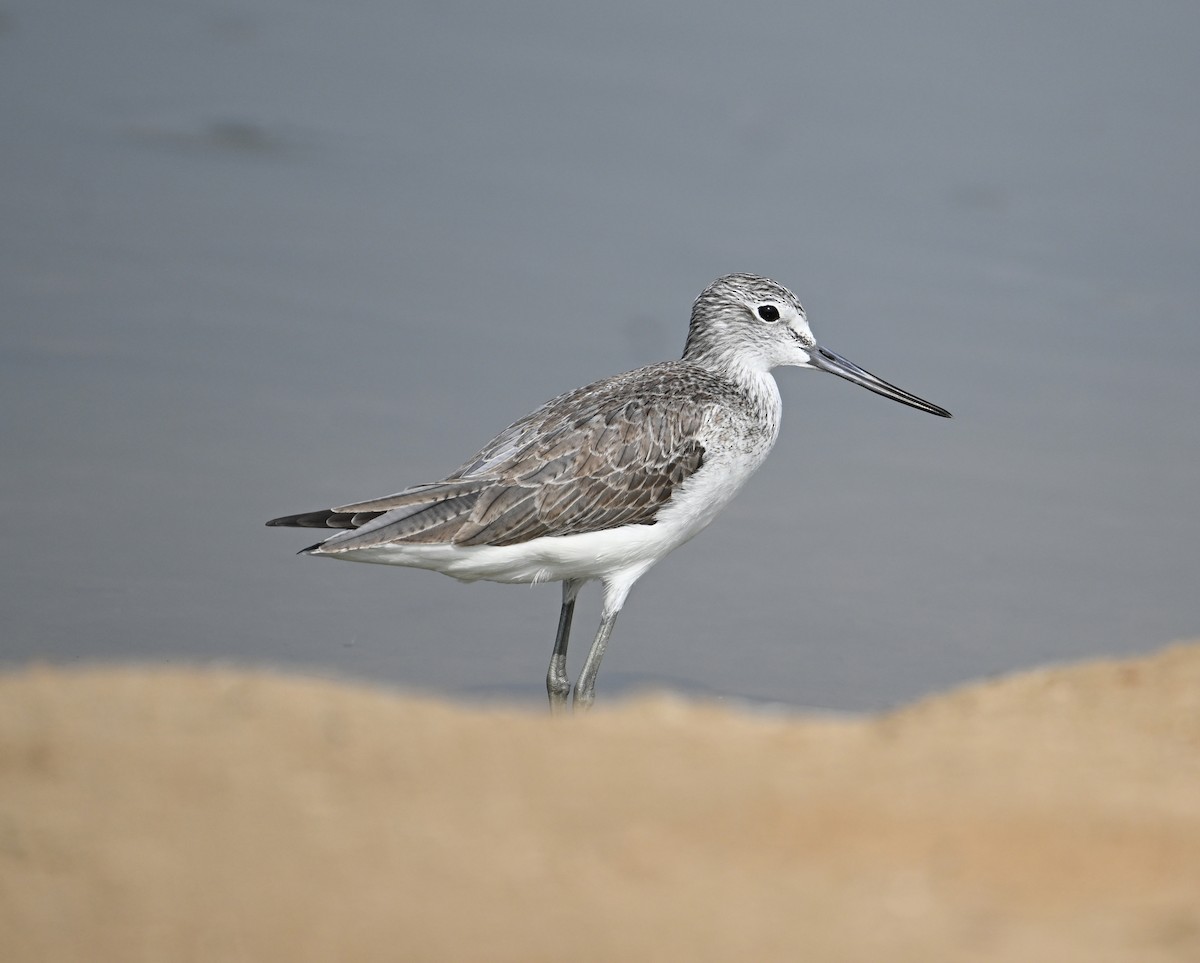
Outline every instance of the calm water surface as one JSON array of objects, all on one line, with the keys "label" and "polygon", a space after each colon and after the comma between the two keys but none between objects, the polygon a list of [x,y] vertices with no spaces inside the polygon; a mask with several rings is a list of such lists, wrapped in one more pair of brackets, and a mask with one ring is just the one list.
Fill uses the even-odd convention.
[{"label": "calm water surface", "polygon": [[[505,425],[562,389],[680,352],[691,300],[712,277],[739,269],[772,275],[798,291],[821,341],[871,370],[954,411],[954,421],[935,420],[815,372],[781,371],[786,413],[779,447],[747,489],[710,529],[641,580],[624,612],[600,678],[600,696],[646,686],[842,709],[881,707],[966,678],[1055,660],[1141,651],[1200,632],[1200,378],[1199,60],[1200,5],[742,4],[645,3],[568,10],[557,4],[336,4],[9,0],[0,6],[0,354],[3,661],[213,660],[304,667],[458,696],[538,700],[555,624],[558,587],[464,586],[435,574],[294,558],[307,536],[261,526],[270,516],[373,496],[441,477]],[[599,614],[594,587],[579,605],[575,647],[582,650]]]}]

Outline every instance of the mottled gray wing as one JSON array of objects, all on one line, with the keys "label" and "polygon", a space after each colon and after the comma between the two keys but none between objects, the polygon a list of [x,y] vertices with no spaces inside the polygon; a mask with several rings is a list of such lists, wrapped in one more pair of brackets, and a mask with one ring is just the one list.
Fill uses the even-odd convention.
[{"label": "mottled gray wing", "polygon": [[597,531],[629,524],[654,524],[656,514],[680,484],[702,466],[705,450],[697,437],[704,421],[704,408],[658,398],[620,398],[602,392],[584,400],[563,396],[510,427],[444,482],[408,490],[388,497],[341,507],[333,511],[342,519],[382,512],[363,519],[360,527],[325,541],[322,551],[343,551],[394,543],[480,545],[512,545],[538,537]]},{"label": "mottled gray wing", "polygon": [[593,384],[554,399],[508,428],[442,482],[412,487],[396,494],[321,512],[283,518],[270,523],[352,529],[328,538],[320,548],[325,552],[365,549],[391,543],[481,545],[512,545],[538,537],[597,531],[629,524],[654,524],[658,511],[682,483],[702,466],[705,454],[700,435],[723,389],[710,374],[676,362],[653,366]]},{"label": "mottled gray wing", "polygon": [[[629,524],[653,524],[658,511],[680,484],[702,466],[705,451],[698,437],[703,419],[701,410],[687,406],[669,405],[660,399],[634,399],[573,408],[567,418],[555,410],[543,411],[538,430],[530,435],[522,422],[508,430],[449,480],[467,484],[476,480],[490,479],[453,542],[464,545],[509,545],[540,537],[604,530]],[[475,474],[477,465],[485,466],[486,475]]]}]

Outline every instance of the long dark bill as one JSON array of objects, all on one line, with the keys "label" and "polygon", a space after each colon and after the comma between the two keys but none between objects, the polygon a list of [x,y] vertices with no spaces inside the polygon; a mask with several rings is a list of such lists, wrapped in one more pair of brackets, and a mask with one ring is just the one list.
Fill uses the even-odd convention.
[{"label": "long dark bill", "polygon": [[810,364],[815,368],[839,376],[882,396],[937,416],[948,418],[953,417],[949,411],[895,386],[881,379],[836,353],[818,345],[810,353]]}]

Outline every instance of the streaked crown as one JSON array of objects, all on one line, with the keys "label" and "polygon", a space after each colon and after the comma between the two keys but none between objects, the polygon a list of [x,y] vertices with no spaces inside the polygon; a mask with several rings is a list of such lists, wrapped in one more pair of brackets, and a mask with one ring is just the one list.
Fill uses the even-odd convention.
[{"label": "streaked crown", "polygon": [[721,277],[707,286],[694,302],[683,359],[719,368],[740,367],[764,371],[779,365],[806,364],[808,359],[806,350],[815,346],[803,307],[797,297],[786,287],[768,278],[750,274],[739,273]]}]

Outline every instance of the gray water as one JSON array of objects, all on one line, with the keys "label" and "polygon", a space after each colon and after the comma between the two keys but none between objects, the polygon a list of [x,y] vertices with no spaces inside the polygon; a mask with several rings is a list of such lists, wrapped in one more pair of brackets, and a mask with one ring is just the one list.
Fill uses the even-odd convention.
[{"label": "gray water", "polygon": [[[932,418],[813,371],[780,371],[786,419],[768,464],[709,530],[656,567],[632,592],[600,676],[599,697],[646,687],[842,709],[881,707],[969,678],[1055,660],[1140,651],[1200,632],[1200,324],[1199,4],[740,3],[473,4],[8,0],[0,4],[0,509],[5,517],[0,646],[6,664],[143,660],[298,667],[454,696],[539,700],[559,602],[557,586],[463,585],[432,573],[295,558],[308,534],[262,527],[267,517],[375,496],[443,476],[507,423],[563,389],[680,352],[691,300],[712,277],[737,270],[769,274],[797,291],[823,344],[955,413],[953,422]],[[583,649],[599,613],[593,586],[578,610],[575,650]]]}]

